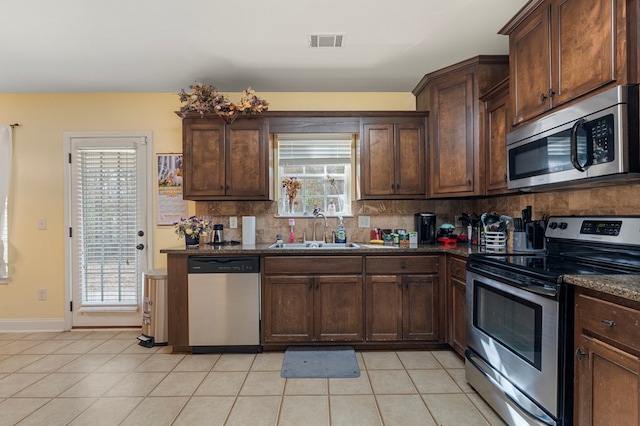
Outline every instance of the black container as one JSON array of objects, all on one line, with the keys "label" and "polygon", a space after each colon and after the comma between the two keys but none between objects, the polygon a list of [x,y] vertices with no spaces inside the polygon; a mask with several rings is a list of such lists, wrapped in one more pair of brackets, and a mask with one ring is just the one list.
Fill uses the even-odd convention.
[{"label": "black container", "polygon": [[424,212],[414,214],[415,220],[415,228],[417,232],[418,240],[418,244],[436,244],[435,228],[436,230],[436,217],[435,213]]},{"label": "black container", "polygon": [[221,224],[215,224],[213,228],[214,232],[213,233],[212,243],[215,244],[224,244],[223,229],[223,225]]}]

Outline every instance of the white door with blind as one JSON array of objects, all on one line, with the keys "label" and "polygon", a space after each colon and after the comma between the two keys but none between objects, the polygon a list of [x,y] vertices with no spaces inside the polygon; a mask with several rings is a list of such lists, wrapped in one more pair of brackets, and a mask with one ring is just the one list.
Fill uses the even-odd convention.
[{"label": "white door with blind", "polygon": [[152,263],[151,238],[152,183],[151,176],[151,132],[132,132],[128,133],[65,133],[66,179],[65,206],[67,268],[66,272],[68,308],[65,323],[67,329],[74,327],[99,327],[140,326],[142,322],[142,275]]}]

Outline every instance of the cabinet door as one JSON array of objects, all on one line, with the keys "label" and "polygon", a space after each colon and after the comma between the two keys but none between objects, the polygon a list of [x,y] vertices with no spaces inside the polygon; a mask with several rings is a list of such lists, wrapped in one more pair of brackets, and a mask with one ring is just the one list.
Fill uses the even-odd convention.
[{"label": "cabinet door", "polygon": [[363,163],[361,167],[362,175],[362,198],[394,195],[395,179],[394,142],[394,128],[393,124],[381,123],[383,124],[364,124],[363,129],[362,145],[361,154]]},{"label": "cabinet door", "polygon": [[226,161],[226,195],[234,198],[249,199],[269,199],[268,162],[268,132],[265,119],[245,119],[228,126],[226,132],[228,154]]},{"label": "cabinet door", "polygon": [[464,352],[466,348],[466,283],[456,278],[452,278],[450,283],[451,285],[450,290],[451,302],[450,306],[452,310],[451,317],[451,326],[452,334],[450,343],[453,348],[459,355],[464,356]]},{"label": "cabinet door", "polygon": [[640,408],[639,404],[640,386],[640,361],[638,357],[593,338],[581,334],[576,343],[579,351],[585,354],[575,360],[576,405],[575,410],[575,425],[635,425],[640,424]]},{"label": "cabinet door", "polygon": [[504,89],[497,92],[495,96],[485,101],[484,121],[485,153],[485,172],[486,179],[485,186],[487,194],[502,193],[507,191],[507,169],[506,142],[507,134],[510,129],[510,121],[508,85],[505,83]]},{"label": "cabinet door", "polygon": [[[616,7],[624,7],[623,2],[608,0],[554,0],[552,12],[553,22],[558,28],[552,28],[552,62],[557,70],[552,73],[554,95],[552,99],[554,106],[567,101],[612,82],[616,80],[616,59],[618,36],[625,40],[624,27],[619,36],[616,32]],[[626,61],[625,57],[621,56],[621,60]]]},{"label": "cabinet door", "polygon": [[[549,5],[545,3],[539,7],[515,30],[510,35],[509,41],[510,47],[510,88],[512,103],[513,125],[540,114],[552,106],[548,93],[552,87],[551,75],[552,71],[551,62],[550,17]],[[575,30],[586,32],[584,24]]]},{"label": "cabinet door", "polygon": [[476,151],[474,129],[475,105],[478,99],[474,99],[473,83],[474,79],[472,73],[462,73],[445,77],[434,83],[432,97],[434,99],[432,116],[433,121],[430,126],[429,151],[430,177],[429,182],[430,196],[469,195],[474,195],[474,158]]},{"label": "cabinet door", "polygon": [[425,159],[425,142],[424,127],[423,123],[403,123],[397,125],[396,130],[397,143],[396,144],[396,161],[395,165],[396,175],[395,193],[399,195],[422,196],[426,196],[426,181],[425,176],[426,172]]},{"label": "cabinet door", "polygon": [[363,302],[363,282],[361,276],[318,276],[314,278],[316,288],[315,301],[315,334],[318,341],[363,341],[364,331]]},{"label": "cabinet door", "polygon": [[426,341],[439,339],[439,294],[438,290],[439,286],[439,279],[437,275],[408,275],[402,277],[403,288],[403,340],[421,340]]},{"label": "cabinet door", "polygon": [[190,120],[183,120],[183,195],[185,199],[203,200],[225,195],[225,125],[213,120]]},{"label": "cabinet door", "polygon": [[263,339],[264,343],[277,342],[304,342],[313,340],[313,309],[314,303],[313,278],[298,276],[273,276],[264,278],[263,293]]},{"label": "cabinet door", "polygon": [[366,277],[365,297],[366,303],[365,317],[366,327],[366,337],[368,341],[402,341],[402,278],[395,275],[376,275]]}]

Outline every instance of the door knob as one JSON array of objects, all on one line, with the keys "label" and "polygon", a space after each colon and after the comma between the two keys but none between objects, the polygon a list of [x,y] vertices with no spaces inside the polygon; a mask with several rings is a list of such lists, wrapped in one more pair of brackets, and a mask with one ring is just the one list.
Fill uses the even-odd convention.
[{"label": "door knob", "polygon": [[144,231],[140,230],[137,232],[137,235],[141,237],[144,236]]},{"label": "door knob", "polygon": [[138,244],[137,246],[136,244],[136,249],[139,250],[143,250],[145,248],[144,244]]}]

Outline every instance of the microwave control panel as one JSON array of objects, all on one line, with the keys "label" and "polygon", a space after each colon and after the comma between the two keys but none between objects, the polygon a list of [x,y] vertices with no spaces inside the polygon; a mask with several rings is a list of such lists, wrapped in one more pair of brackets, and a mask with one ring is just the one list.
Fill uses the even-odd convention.
[{"label": "microwave control panel", "polygon": [[615,157],[614,146],[614,118],[612,113],[606,116],[586,123],[593,150],[592,164],[599,164],[613,161]]}]

